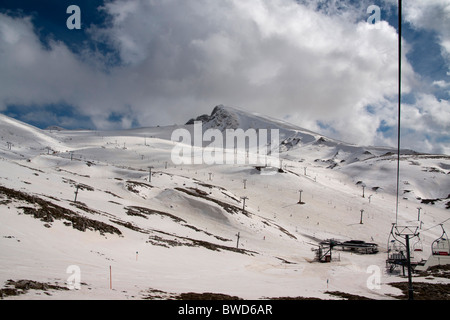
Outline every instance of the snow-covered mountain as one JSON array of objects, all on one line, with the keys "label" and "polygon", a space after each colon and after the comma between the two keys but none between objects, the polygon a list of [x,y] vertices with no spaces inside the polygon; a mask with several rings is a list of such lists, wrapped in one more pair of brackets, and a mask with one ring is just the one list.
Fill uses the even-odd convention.
[{"label": "snow-covered mountain", "polygon": [[202,115],[194,119],[189,120],[186,124],[191,126],[196,121],[203,121],[203,131],[213,128],[222,131],[229,129],[241,129],[245,131],[249,129],[276,129],[280,131],[281,147],[282,150],[289,149],[300,142],[307,143],[314,141],[322,137],[321,135],[280,120],[274,119],[263,115],[251,113],[232,107],[222,105],[218,105],[213,110],[211,115]]},{"label": "snow-covered mountain", "polygon": [[[175,129],[192,130],[194,119],[185,125],[113,131],[42,130],[0,114],[0,291],[5,299],[166,299],[190,292],[200,293],[209,292],[247,299],[290,297],[336,298],[331,292],[340,292],[377,299],[390,299],[401,292],[388,283],[403,281],[401,277],[385,272],[386,246],[391,225],[395,218],[396,151],[388,148],[354,146],[283,122],[229,107],[219,106],[211,114],[202,117],[203,129],[279,129],[282,170],[272,175],[263,175],[254,165],[238,164],[208,165],[174,165],[170,157],[175,144],[170,138]],[[407,151],[401,153],[401,195],[398,220],[407,222],[417,221],[417,207],[421,206],[421,239],[424,251],[414,259],[428,258],[429,244],[440,235],[439,222],[448,227],[449,157],[444,155],[425,155]],[[336,252],[331,263],[314,262],[318,241],[332,238],[344,240],[356,239],[379,244],[378,254],[360,255],[342,251]],[[380,269],[380,288],[368,285],[372,275],[368,270],[372,265]]]},{"label": "snow-covered mountain", "polygon": [[[263,115],[249,112],[233,107],[219,105],[215,107],[210,115],[205,114],[189,120],[185,125],[193,125],[195,121],[202,121],[203,132],[211,128],[218,129],[223,132],[227,129],[242,129],[245,131],[249,129],[277,129],[280,133],[280,152],[287,151],[292,149],[312,144],[335,148],[336,154],[340,152],[340,157],[335,157],[336,161],[343,162],[342,160],[353,162],[355,160],[361,160],[357,158],[350,159],[350,155],[358,155],[362,158],[366,158],[370,155],[382,155],[388,153],[397,153],[396,149],[385,147],[362,147],[334,139],[284,121],[276,119]],[[415,155],[419,153],[412,150],[401,149],[401,154],[410,155]],[[365,155],[361,157],[360,152]]]},{"label": "snow-covered mountain", "polygon": [[[196,121],[203,121],[203,130],[214,128],[223,131],[227,129],[278,129],[280,133],[280,150],[282,158],[308,163],[308,165],[322,165],[351,177],[354,183],[367,186],[369,191],[383,189],[390,193],[396,193],[397,149],[389,147],[359,146],[334,139],[291,124],[286,122],[258,114],[254,114],[232,107],[220,105],[215,107],[210,115],[202,115],[195,119],[188,120],[187,124],[191,125]],[[400,150],[401,158],[401,179],[402,195],[406,198],[415,199],[421,202],[439,203],[450,206],[450,181],[447,175],[449,171],[448,163],[450,159],[449,155],[438,155],[424,154],[408,149]],[[427,175],[420,172],[428,172],[431,173]]]}]

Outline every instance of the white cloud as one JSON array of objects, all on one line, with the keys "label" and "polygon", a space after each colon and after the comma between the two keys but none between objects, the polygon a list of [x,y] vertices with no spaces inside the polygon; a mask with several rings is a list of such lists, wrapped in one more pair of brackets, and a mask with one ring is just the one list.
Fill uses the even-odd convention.
[{"label": "white cloud", "polygon": [[437,100],[434,96],[427,94],[418,94],[417,101],[413,104],[406,104],[402,105],[402,122],[406,132],[403,138],[406,144],[412,146],[419,150],[427,152],[450,154],[450,103],[445,100]]},{"label": "white cloud", "polygon": [[[62,102],[73,105],[82,113],[89,116],[100,129],[112,128],[107,116],[112,112],[125,115],[121,125],[128,128],[134,119],[142,125],[181,123],[198,114],[210,112],[213,106],[221,103],[280,118],[289,116],[289,121],[313,130],[317,128],[317,119],[332,126],[334,137],[356,143],[372,144],[378,140],[377,125],[386,116],[393,117],[389,101],[397,94],[397,37],[395,29],[382,21],[379,29],[371,28],[366,22],[366,1],[353,8],[347,2],[331,2],[326,9],[316,10],[319,2],[298,4],[294,0],[248,1],[231,0],[215,1],[202,0],[130,1],[108,1],[101,10],[111,17],[106,27],[91,27],[87,32],[92,39],[106,43],[116,49],[123,63],[112,67],[101,64],[101,60],[109,58],[87,50],[77,57],[62,43],[52,42],[49,48],[43,48],[34,32],[31,18],[13,18],[0,13],[0,109],[8,104],[41,105]],[[415,74],[405,58],[403,64],[403,90],[409,93],[416,84]],[[377,114],[367,113],[366,105],[376,106]]]},{"label": "white cloud", "polygon": [[450,71],[450,0],[429,0],[425,1],[421,0],[404,1],[405,20],[412,24],[416,28],[434,31],[438,34],[439,39],[439,43],[442,49],[442,56],[446,59],[448,68]]},{"label": "white cloud", "polygon": [[139,66],[138,77],[148,77],[149,87],[160,85],[159,91],[169,87],[174,91],[167,92],[179,96],[194,96],[209,107],[217,103],[232,104],[264,112],[272,110],[276,106],[282,106],[287,114],[302,108],[302,113],[314,118],[326,110],[331,118],[366,99],[375,99],[394,94],[393,84],[396,80],[396,51],[395,30],[384,23],[382,30],[372,30],[365,23],[356,24],[349,22],[341,16],[329,17],[290,1],[222,1],[220,7],[208,1],[168,1],[151,5],[147,2],[136,0],[125,2],[116,2],[105,5],[104,10],[113,16],[113,23],[109,28],[92,31],[118,48],[123,61],[131,68]]},{"label": "white cloud", "polygon": [[59,42],[51,41],[46,49],[40,42],[34,31],[31,19],[27,17],[23,18],[12,18],[4,14],[0,14],[0,105],[4,109],[7,104],[30,105],[39,105],[59,103],[66,101],[73,103],[81,102],[80,97],[96,94],[89,89],[96,82],[97,74],[92,70],[76,56],[63,44]]}]

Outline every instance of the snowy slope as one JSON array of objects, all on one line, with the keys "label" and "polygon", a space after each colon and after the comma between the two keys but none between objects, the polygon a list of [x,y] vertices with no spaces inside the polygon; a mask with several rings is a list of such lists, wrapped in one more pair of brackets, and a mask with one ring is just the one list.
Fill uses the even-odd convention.
[{"label": "snowy slope", "polygon": [[[252,129],[278,129],[280,133],[280,158],[295,161],[302,161],[304,167],[324,166],[335,171],[341,172],[352,179],[355,184],[366,185],[369,191],[382,189],[391,194],[396,192],[397,150],[389,147],[359,146],[333,139],[294,125],[262,115],[249,113],[236,108],[221,105],[214,108],[210,116],[204,115],[198,118],[204,121],[203,129],[216,128],[220,130],[240,128],[244,130]],[[421,154],[411,150],[401,149],[401,188],[400,193],[406,197],[419,203],[423,201],[435,200],[436,205],[445,207],[450,193],[450,180],[447,176],[450,172],[448,164],[450,157],[446,155],[437,155]],[[193,123],[194,119],[189,122]]]},{"label": "snowy slope", "polygon": [[0,137],[2,145],[6,147],[11,143],[11,151],[10,156],[14,155],[17,157],[23,157],[22,153],[30,155],[39,153],[44,151],[48,153],[52,150],[61,150],[65,149],[63,141],[53,138],[49,133],[22,122],[10,118],[0,113]]},{"label": "snowy slope", "polygon": [[[296,143],[287,144],[280,156],[283,160],[283,171],[273,175],[263,175],[252,165],[172,165],[170,135],[177,127],[190,129],[192,125],[149,128],[109,132],[85,131],[43,131],[0,114],[1,145],[0,153],[0,285],[7,289],[9,280],[26,279],[59,286],[61,289],[32,290],[6,299],[116,299],[169,298],[185,292],[216,292],[248,299],[296,296],[335,299],[325,291],[340,291],[377,299],[389,299],[400,291],[387,284],[402,279],[384,272],[386,243],[395,212],[395,198],[393,190],[395,162],[386,148],[352,146],[285,123],[232,108],[220,107],[207,120],[204,128],[278,128],[283,139],[297,137]],[[403,221],[416,220],[418,203],[423,207],[421,218],[423,223],[424,259],[429,253],[429,245],[441,232],[433,226],[449,218],[444,200],[421,204],[417,198],[444,198],[449,189],[447,176],[450,166],[449,157],[409,154],[402,161],[402,184],[410,189],[401,199],[399,218]],[[338,251],[339,260],[324,264],[313,261],[317,241],[330,238],[346,240],[355,239],[379,243],[380,253],[372,255],[360,255]],[[370,275],[366,268],[375,265],[381,269],[381,289],[371,289],[366,285]],[[80,268],[81,289],[66,290],[71,275],[70,266]],[[361,180],[366,186],[366,196],[362,196]],[[360,223],[360,209],[364,210],[364,223]],[[300,188],[304,204],[298,204]],[[244,212],[242,199],[248,196]],[[153,167],[150,180],[148,166]],[[10,151],[6,142],[12,142]]]}]

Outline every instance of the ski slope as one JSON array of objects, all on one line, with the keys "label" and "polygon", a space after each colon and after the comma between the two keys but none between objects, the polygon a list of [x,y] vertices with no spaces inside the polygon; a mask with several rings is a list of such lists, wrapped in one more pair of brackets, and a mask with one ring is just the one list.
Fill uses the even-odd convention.
[{"label": "ski slope", "polygon": [[[4,299],[167,299],[186,292],[209,292],[226,294],[244,299],[261,299],[281,297],[310,297],[320,299],[338,299],[328,291],[338,291],[375,299],[394,299],[401,291],[388,284],[405,280],[400,276],[385,271],[386,247],[391,226],[396,219],[395,194],[396,155],[393,149],[350,145],[283,122],[221,105],[203,127],[225,129],[230,123],[239,128],[278,128],[283,142],[280,155],[283,172],[264,176],[253,166],[242,164],[207,165],[203,164],[175,166],[170,160],[174,142],[169,139],[176,128],[191,128],[191,125],[148,128],[119,131],[43,131],[0,114],[0,282],[6,289],[8,280],[26,279],[58,286],[63,289],[31,290]],[[444,227],[449,227],[448,203],[450,162],[447,155],[425,155],[403,150],[401,165],[401,192],[398,221],[406,224],[417,223],[417,207],[421,207],[423,252],[414,259],[427,259],[432,241],[440,235],[440,229],[434,227],[444,220]],[[366,255],[335,251],[332,263],[321,263],[314,261],[318,241],[332,238],[346,240],[356,239],[379,244],[379,254]],[[79,269],[80,289],[67,289],[73,279],[72,265]],[[380,269],[380,288],[369,285],[373,278],[372,265]],[[55,214],[41,216],[45,208]],[[247,197],[244,211],[242,198]],[[303,204],[299,204],[300,189]]]}]

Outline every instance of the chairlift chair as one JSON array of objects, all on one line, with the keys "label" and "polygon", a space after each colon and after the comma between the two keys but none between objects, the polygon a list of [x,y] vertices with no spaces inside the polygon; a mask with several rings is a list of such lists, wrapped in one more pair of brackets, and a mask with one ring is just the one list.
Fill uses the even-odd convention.
[{"label": "chairlift chair", "polygon": [[420,239],[420,235],[418,235],[418,239],[413,245],[413,251],[418,252],[422,252],[423,250],[423,243],[421,237]]},{"label": "chairlift chair", "polygon": [[[414,232],[413,237],[418,236],[415,232],[413,227],[405,226],[398,227],[395,223],[392,226],[391,231],[389,235],[387,249],[388,256],[386,262],[386,266],[391,273],[400,265],[403,269],[403,273],[405,272],[404,268],[408,265],[408,255],[406,241],[405,242],[400,239],[401,237],[398,229],[402,232],[406,230],[408,232]],[[415,246],[409,247],[409,258],[413,260],[415,251],[421,251],[421,241],[419,240],[415,242]]]},{"label": "chairlift chair", "polygon": [[404,266],[406,262],[406,248],[405,244],[396,237],[394,232],[395,224],[393,224],[388,238],[387,251],[387,255],[386,266],[391,273],[399,266]]},{"label": "chairlift chair", "polygon": [[433,256],[434,255],[450,255],[450,241],[444,229],[442,224],[440,224],[440,225],[442,229],[442,233],[440,237],[438,239],[434,240],[431,247]]}]

